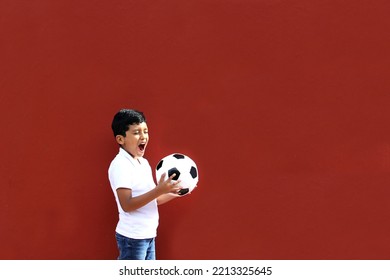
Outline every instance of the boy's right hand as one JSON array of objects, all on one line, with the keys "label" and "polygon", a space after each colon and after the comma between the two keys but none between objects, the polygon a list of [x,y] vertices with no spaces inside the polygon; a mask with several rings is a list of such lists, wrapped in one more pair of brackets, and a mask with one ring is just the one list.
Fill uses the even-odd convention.
[{"label": "boy's right hand", "polygon": [[166,173],[165,173],[161,175],[161,176],[156,187],[157,190],[162,194],[170,193],[175,194],[176,194],[183,188],[179,186],[179,185],[181,181],[179,180],[176,181],[172,179],[177,175],[175,174],[173,174],[166,180],[165,181]]}]

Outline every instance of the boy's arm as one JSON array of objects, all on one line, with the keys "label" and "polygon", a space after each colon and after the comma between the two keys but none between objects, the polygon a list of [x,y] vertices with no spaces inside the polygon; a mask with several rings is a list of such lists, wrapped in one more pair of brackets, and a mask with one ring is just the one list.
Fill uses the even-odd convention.
[{"label": "boy's arm", "polygon": [[[183,195],[180,195],[176,193],[167,193],[169,194],[164,194],[158,197],[157,200],[158,205],[164,204],[164,203],[168,202],[173,199],[179,197],[187,196],[188,195],[192,193],[187,193]],[[198,186],[193,187],[195,188]]]},{"label": "boy's arm", "polygon": [[161,205],[170,201],[175,198],[179,197],[181,196],[177,194],[167,193],[169,194],[164,194],[158,197],[157,200],[157,204],[160,205]]},{"label": "boy's arm", "polygon": [[127,212],[133,211],[147,204],[153,200],[158,198],[163,195],[173,194],[173,195],[177,193],[181,188],[177,186],[181,181],[172,182],[172,178],[176,175],[174,174],[165,181],[165,173],[160,179],[158,185],[153,189],[139,196],[135,197],[132,196],[132,190],[127,188],[118,188],[117,191],[118,198],[121,206],[124,211]]},{"label": "boy's arm", "polygon": [[158,197],[159,195],[158,190],[154,189],[142,195],[135,197],[132,196],[132,191],[131,189],[123,188],[118,188],[117,191],[118,198],[121,206],[124,211],[127,212],[133,211],[147,204]]}]

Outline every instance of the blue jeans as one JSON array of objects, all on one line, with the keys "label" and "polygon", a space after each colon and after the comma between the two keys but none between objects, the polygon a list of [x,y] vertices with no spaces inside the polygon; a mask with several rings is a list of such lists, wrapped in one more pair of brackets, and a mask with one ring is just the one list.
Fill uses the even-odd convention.
[{"label": "blue jeans", "polygon": [[155,238],[145,239],[134,239],[126,237],[117,233],[116,234],[116,238],[119,251],[119,255],[118,260],[156,260],[155,253]]}]

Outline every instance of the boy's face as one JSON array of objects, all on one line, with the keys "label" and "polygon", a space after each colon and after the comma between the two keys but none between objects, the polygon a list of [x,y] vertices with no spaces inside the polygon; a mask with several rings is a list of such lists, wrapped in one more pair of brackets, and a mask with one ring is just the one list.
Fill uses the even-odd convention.
[{"label": "boy's face", "polygon": [[149,139],[148,130],[147,124],[145,122],[141,122],[143,123],[130,125],[129,128],[126,132],[126,137],[117,134],[116,139],[118,144],[135,158],[143,157]]}]

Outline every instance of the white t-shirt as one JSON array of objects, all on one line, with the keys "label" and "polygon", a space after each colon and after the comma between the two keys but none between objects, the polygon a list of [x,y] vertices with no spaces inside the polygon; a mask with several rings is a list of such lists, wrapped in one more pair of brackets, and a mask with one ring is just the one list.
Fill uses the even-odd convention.
[{"label": "white t-shirt", "polygon": [[116,228],[116,232],[124,236],[135,239],[143,239],[156,237],[159,217],[157,205],[157,201],[154,200],[142,207],[133,211],[127,212],[123,211],[118,198],[117,191],[118,188],[128,188],[132,190],[133,197],[141,195],[151,190],[156,187],[153,177],[150,165],[145,158],[134,159],[131,155],[121,148],[120,148],[118,153],[111,163],[108,172],[109,180],[117,203],[119,214],[119,221]]}]

